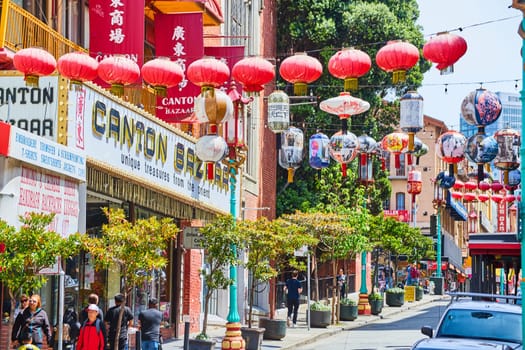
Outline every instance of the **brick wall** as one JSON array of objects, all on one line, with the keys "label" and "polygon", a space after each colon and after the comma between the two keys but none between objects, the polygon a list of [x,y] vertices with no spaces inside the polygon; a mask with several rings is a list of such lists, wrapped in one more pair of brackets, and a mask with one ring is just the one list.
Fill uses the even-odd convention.
[{"label": "brick wall", "polygon": [[[202,290],[202,283],[200,274],[200,270],[202,266],[202,251],[195,249],[190,249],[185,251],[184,260],[184,277],[183,288],[182,315],[189,315],[190,319],[190,332],[192,333],[200,331],[201,298]],[[181,325],[183,331],[184,324]]]}]

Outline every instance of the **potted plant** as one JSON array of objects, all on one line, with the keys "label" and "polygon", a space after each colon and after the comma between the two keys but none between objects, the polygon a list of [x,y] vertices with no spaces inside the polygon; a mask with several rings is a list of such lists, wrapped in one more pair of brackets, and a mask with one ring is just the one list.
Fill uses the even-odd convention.
[{"label": "potted plant", "polygon": [[371,307],[371,312],[373,315],[377,315],[381,313],[383,305],[383,295],[377,292],[373,292],[369,294],[368,299],[369,303]]},{"label": "potted plant", "polygon": [[[189,350],[198,350],[213,349],[216,341],[208,339],[207,330],[209,302],[214,292],[218,289],[227,289],[234,281],[226,275],[227,267],[231,265],[237,265],[240,263],[238,259],[238,250],[242,249],[243,242],[240,236],[236,231],[234,218],[230,215],[218,217],[200,229],[203,238],[201,243],[206,252],[205,258],[208,268],[201,270],[201,275],[206,285],[206,293],[204,297],[204,315],[201,333],[194,339],[189,339]],[[232,245],[236,247],[236,251],[231,249]]]},{"label": "potted plant", "polygon": [[358,308],[357,303],[353,300],[349,298],[343,298],[340,302],[340,320],[347,321],[353,321],[357,318],[358,314]]},{"label": "potted plant", "polygon": [[415,296],[416,301],[422,300],[424,292],[424,288],[423,287],[418,285],[417,287],[416,285]]},{"label": "potted plant", "polygon": [[386,290],[386,296],[385,300],[388,306],[399,307],[403,305],[404,304],[404,300],[405,290],[402,288],[397,287],[393,287]]},{"label": "potted plant", "polygon": [[310,310],[310,326],[316,328],[325,328],[331,324],[331,307],[319,301],[314,301],[316,302],[311,303],[309,308]]}]

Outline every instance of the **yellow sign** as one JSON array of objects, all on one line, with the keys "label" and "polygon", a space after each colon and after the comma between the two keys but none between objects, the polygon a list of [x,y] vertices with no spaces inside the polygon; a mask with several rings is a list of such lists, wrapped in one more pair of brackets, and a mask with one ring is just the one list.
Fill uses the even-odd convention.
[{"label": "yellow sign", "polygon": [[415,300],[416,287],[414,286],[405,286],[405,301],[410,302],[414,302]]}]

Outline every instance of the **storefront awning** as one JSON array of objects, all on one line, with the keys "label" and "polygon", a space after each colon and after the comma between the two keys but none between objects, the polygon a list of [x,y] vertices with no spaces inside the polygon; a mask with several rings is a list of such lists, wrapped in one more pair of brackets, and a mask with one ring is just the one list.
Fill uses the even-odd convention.
[{"label": "storefront awning", "polygon": [[521,253],[521,243],[517,241],[515,233],[475,233],[469,235],[469,244],[468,246],[470,255],[496,255],[519,256]]},{"label": "storefront awning", "polygon": [[451,196],[449,191],[446,197],[446,208],[449,209],[450,214],[452,218],[456,221],[467,221],[468,219],[468,214],[467,210],[463,205],[463,204],[458,201]]}]

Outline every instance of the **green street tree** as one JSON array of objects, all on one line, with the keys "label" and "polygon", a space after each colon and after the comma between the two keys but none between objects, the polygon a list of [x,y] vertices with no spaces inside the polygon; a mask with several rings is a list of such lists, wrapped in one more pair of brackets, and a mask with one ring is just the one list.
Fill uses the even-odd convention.
[{"label": "green street tree", "polygon": [[200,271],[207,288],[205,296],[203,327],[199,338],[204,339],[208,338],[207,333],[207,328],[209,308],[209,302],[214,292],[219,289],[226,289],[235,282],[229,277],[228,268],[230,265],[235,266],[240,265],[239,257],[239,252],[243,249],[244,245],[243,237],[237,231],[235,219],[230,215],[219,216],[199,230],[203,237],[202,247],[205,251],[205,261],[207,268]]},{"label": "green street tree", "polygon": [[[174,238],[179,230],[170,218],[159,219],[155,216],[145,219],[140,219],[133,223],[127,220],[123,209],[104,208],[104,213],[107,218],[108,222],[102,226],[101,235],[94,237],[82,235],[82,248],[93,257],[96,270],[112,268],[117,268],[122,278],[122,292],[126,298],[134,286],[141,285],[151,280],[152,275],[149,271],[160,269],[166,266],[168,261],[163,253],[166,249],[170,240]],[[118,343],[120,328],[118,326],[114,350],[118,350]],[[120,324],[124,313],[124,302],[120,310],[118,324]]]},{"label": "green street tree", "polygon": [[[282,219],[276,219],[271,221],[264,217],[262,217],[254,221],[242,221],[238,223],[237,229],[245,241],[248,258],[245,265],[251,274],[252,278],[249,288],[249,309],[248,326],[252,327],[252,318],[253,302],[255,295],[257,285],[274,279],[285,265],[293,265],[299,269],[304,268],[294,257],[294,252],[298,249],[304,246],[312,246],[317,243],[317,239],[311,236],[304,227],[294,224]],[[273,318],[275,307],[275,300],[270,300],[270,318]],[[274,293],[270,293],[270,298],[274,296]]]},{"label": "green street tree", "polygon": [[58,258],[66,259],[75,255],[80,251],[79,234],[74,234],[65,238],[55,232],[49,230],[49,225],[53,222],[54,214],[29,213],[25,216],[20,216],[19,219],[22,225],[19,230],[0,219],[0,241],[4,250],[0,254],[0,280],[7,289],[11,300],[10,325],[14,323],[14,313],[16,305],[16,301],[22,293],[30,294],[35,293],[44,286],[48,279],[47,275],[38,273],[43,269],[51,267],[58,262]]},{"label": "green street tree", "polygon": [[[326,212],[314,211],[306,213],[298,212],[291,214],[283,215],[282,218],[303,227],[318,240],[318,244],[313,248],[316,253],[316,261],[320,263],[327,262],[332,266],[333,286],[337,285],[336,279],[339,260],[354,257],[356,254],[369,249],[369,242],[367,236],[369,230],[368,225],[370,214],[364,209],[355,206],[352,210],[346,208],[338,207],[331,212]],[[332,305],[332,323],[335,323],[336,317],[336,299],[334,294]],[[318,282],[318,277],[316,272],[315,277],[315,283],[317,290],[315,294],[315,299],[319,301]]]},{"label": "green street tree", "polygon": [[[360,89],[352,94],[369,102],[371,106],[369,111],[349,118],[349,131],[359,136],[364,133],[379,141],[399,125],[399,107],[396,99],[410,89],[415,89],[422,84],[423,75],[432,65],[423,59],[413,68],[408,71],[406,82],[392,86],[391,74],[378,68],[374,60],[377,51],[390,40],[406,40],[421,49],[424,43],[421,27],[416,23],[419,13],[417,1],[379,0],[336,1],[278,0],[277,37],[278,62],[296,52],[304,51],[320,60],[325,69],[320,79],[310,85],[309,95],[318,102],[338,95],[343,89],[343,81],[332,76],[326,68],[330,57],[342,48],[351,47],[365,51],[372,58],[372,68],[367,74],[359,79]],[[332,195],[340,205],[350,207],[348,198],[353,196],[357,187],[356,176],[357,166],[355,161],[350,164],[347,178],[342,178],[339,164],[333,161],[329,168],[320,171],[310,168],[306,158],[301,167],[295,171],[294,183],[286,185],[286,172],[279,168],[277,210],[277,216],[283,213],[292,213],[296,210],[307,211],[324,202],[330,195],[335,184],[348,191],[348,195],[340,196]],[[306,139],[319,130],[330,136],[342,128],[339,117],[322,112],[315,106],[302,104],[291,108],[292,124],[304,129]],[[369,208],[372,215],[382,211],[381,203],[390,197],[390,186],[386,175],[376,158],[374,162],[374,185],[370,186]],[[282,79],[277,79],[278,87],[291,94],[291,86]]]}]

